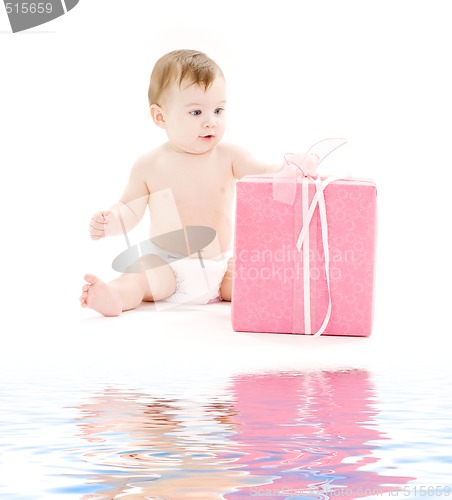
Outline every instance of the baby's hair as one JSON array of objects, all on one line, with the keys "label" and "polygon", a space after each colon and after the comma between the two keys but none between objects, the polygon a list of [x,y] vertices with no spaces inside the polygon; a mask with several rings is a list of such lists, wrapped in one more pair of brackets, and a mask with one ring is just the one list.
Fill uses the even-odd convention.
[{"label": "baby's hair", "polygon": [[161,98],[164,93],[174,82],[178,81],[180,87],[185,80],[190,85],[194,84],[201,85],[207,90],[213,82],[217,76],[224,76],[218,65],[210,58],[205,54],[199,51],[191,50],[175,50],[163,56],[156,62],[151,75],[150,84],[148,94],[149,105],[156,104],[161,106]]}]

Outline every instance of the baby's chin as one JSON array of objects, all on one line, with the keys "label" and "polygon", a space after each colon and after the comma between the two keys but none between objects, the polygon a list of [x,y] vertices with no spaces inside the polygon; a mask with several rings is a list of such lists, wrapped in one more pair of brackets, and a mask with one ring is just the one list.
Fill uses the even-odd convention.
[{"label": "baby's chin", "polygon": [[192,154],[197,154],[199,155],[207,153],[213,149],[221,140],[213,135],[212,137],[204,138],[199,137],[194,143],[187,145],[181,146],[179,149],[187,153]]}]

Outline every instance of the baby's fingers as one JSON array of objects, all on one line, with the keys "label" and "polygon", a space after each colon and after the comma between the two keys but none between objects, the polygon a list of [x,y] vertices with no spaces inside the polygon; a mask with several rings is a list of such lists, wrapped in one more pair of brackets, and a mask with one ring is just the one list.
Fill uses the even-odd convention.
[{"label": "baby's fingers", "polygon": [[91,217],[90,226],[90,235],[92,239],[96,240],[105,237],[106,226],[110,221],[110,217],[111,211],[106,211],[104,212],[98,212]]},{"label": "baby's fingers", "polygon": [[110,213],[112,212],[106,211],[104,212],[99,212],[95,214],[92,218],[92,220],[94,223],[105,224],[109,222],[110,220]]},{"label": "baby's fingers", "polygon": [[105,223],[99,223],[92,221],[90,225],[90,234],[92,239],[99,239],[105,236]]},{"label": "baby's fingers", "polygon": [[102,238],[105,237],[105,232],[98,232],[91,230],[90,233],[90,235],[93,240],[97,240]]}]

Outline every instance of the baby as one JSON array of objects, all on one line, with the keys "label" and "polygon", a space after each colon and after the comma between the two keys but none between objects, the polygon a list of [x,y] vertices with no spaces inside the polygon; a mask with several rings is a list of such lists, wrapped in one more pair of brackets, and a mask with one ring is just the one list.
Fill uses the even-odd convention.
[{"label": "baby", "polygon": [[224,76],[217,64],[202,52],[190,50],[178,50],[167,54],[158,60],[152,72],[149,89],[150,114],[155,124],[166,131],[168,142],[138,158],[131,171],[129,181],[119,202],[106,211],[97,212],[90,221],[90,235],[94,240],[131,230],[142,218],[148,206],[150,215],[151,229],[145,252],[116,279],[106,284],[93,274],[87,274],[80,299],[82,307],[89,307],[106,316],[116,316],[127,310],[135,308],[144,301],[166,301],[176,303],[207,303],[219,300],[231,301],[233,263],[231,247],[233,233],[232,206],[236,180],[246,175],[275,172],[281,169],[281,165],[267,165],[254,159],[249,153],[234,145],[221,142],[225,131],[226,85]]}]

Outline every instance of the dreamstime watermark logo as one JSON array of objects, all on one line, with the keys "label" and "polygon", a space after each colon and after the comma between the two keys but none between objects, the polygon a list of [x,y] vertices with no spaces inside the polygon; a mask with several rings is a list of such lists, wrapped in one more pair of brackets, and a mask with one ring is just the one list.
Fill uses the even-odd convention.
[{"label": "dreamstime watermark logo", "polygon": [[65,14],[76,6],[79,0],[49,0],[42,2],[24,1],[14,2],[4,0],[6,10],[10,23],[13,34],[14,33],[26,30],[43,24],[53,20]]}]

